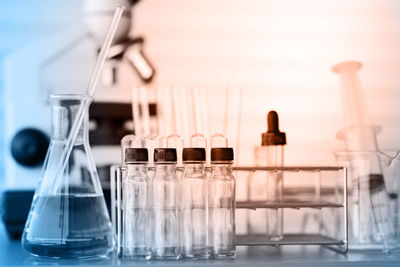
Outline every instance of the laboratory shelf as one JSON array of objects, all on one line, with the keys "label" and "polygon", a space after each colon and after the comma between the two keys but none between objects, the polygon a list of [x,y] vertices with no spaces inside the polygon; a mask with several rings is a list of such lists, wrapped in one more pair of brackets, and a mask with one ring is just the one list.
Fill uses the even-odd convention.
[{"label": "laboratory shelf", "polygon": [[319,209],[324,208],[343,208],[344,204],[325,201],[308,200],[294,199],[285,199],[284,201],[278,202],[253,201],[236,201],[236,209],[249,209],[253,210],[260,209],[269,209],[290,208],[292,209],[309,208]]},{"label": "laboratory shelf", "polygon": [[281,240],[277,241],[272,241],[267,238],[266,235],[258,234],[254,234],[252,235],[237,235],[236,240],[237,246],[259,246],[270,245],[272,246],[289,245],[343,245],[346,243],[344,241],[335,239],[330,237],[318,234],[285,234]]}]

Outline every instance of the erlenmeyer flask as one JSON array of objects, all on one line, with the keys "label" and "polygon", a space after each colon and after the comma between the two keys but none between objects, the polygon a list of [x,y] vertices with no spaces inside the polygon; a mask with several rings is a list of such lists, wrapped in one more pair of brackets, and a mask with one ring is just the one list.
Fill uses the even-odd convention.
[{"label": "erlenmeyer flask", "polygon": [[87,112],[75,142],[65,170],[61,173],[57,173],[62,153],[66,145],[68,136],[81,104],[85,101],[89,101],[90,97],[86,95],[52,95],[50,99],[52,108],[52,136],[44,165],[41,179],[36,189],[35,193],[22,238],[22,244],[25,250],[37,256],[64,258],[77,258],[97,256],[106,254],[113,249],[114,241],[114,236],[100,183],[88,141],[88,123]]}]

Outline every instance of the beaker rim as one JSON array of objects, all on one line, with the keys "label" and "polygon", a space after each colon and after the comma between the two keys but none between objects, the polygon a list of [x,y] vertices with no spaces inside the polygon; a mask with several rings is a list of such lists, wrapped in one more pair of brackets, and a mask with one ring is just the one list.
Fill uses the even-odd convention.
[{"label": "beaker rim", "polygon": [[49,100],[88,100],[90,99],[90,95],[86,94],[51,94],[49,98],[51,99]]},{"label": "beaker rim", "polygon": [[394,160],[399,160],[400,158],[400,152],[398,149],[397,151],[393,149],[387,150],[351,150],[353,151],[345,150],[338,150],[333,152],[334,156],[338,160],[355,157],[362,156],[368,156],[372,155],[377,156],[381,159],[380,160],[385,162],[389,164]]},{"label": "beaker rim", "polygon": [[396,149],[385,149],[381,150],[337,150],[333,151],[333,154],[336,155],[347,155],[364,154],[377,154],[386,155],[388,156],[396,154],[400,152],[400,150]]}]

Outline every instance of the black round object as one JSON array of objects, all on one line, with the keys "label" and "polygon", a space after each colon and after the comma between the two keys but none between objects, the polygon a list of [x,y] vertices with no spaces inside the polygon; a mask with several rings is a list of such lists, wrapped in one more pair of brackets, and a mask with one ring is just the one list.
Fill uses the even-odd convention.
[{"label": "black round object", "polygon": [[[369,188],[370,192],[374,193],[385,190],[385,185],[384,176],[381,174],[369,174],[367,178],[369,182]],[[365,177],[360,177],[359,179],[361,180],[362,178],[364,179]]]},{"label": "black round object", "polygon": [[233,161],[234,159],[234,155],[233,148],[225,147],[221,147],[217,148],[211,148],[211,161]]},{"label": "black round object", "polygon": [[27,128],[19,131],[13,138],[11,144],[11,153],[15,160],[21,165],[30,167],[35,166],[41,164],[44,160],[46,156],[47,151],[49,144],[49,140],[47,136],[41,131],[37,129],[31,128]]},{"label": "black round object", "polygon": [[154,150],[154,162],[176,162],[177,160],[177,153],[175,148],[157,148],[155,149]]},{"label": "black round object", "polygon": [[125,151],[125,161],[126,163],[139,162],[147,162],[148,160],[148,152],[147,148],[126,148]]},{"label": "black round object", "polygon": [[137,3],[141,0],[129,0],[129,1],[131,4],[132,5],[138,4]]},{"label": "black round object", "polygon": [[278,115],[276,111],[270,111],[267,116],[267,120],[268,128],[267,132],[262,134],[262,146],[279,145],[285,145],[286,143],[286,135],[284,132],[280,132],[279,127],[279,122]]},{"label": "black round object", "polygon": [[182,160],[185,161],[205,161],[206,159],[206,153],[205,148],[196,148],[193,147],[189,148],[183,148],[182,155]]}]

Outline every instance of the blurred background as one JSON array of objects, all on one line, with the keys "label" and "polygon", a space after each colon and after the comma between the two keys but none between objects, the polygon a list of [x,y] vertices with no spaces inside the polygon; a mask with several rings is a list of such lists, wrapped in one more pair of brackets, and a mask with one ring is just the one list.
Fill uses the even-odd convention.
[{"label": "blurred background", "polygon": [[[227,102],[226,94],[231,89],[241,88],[237,136],[231,143],[236,145],[238,164],[244,165],[253,164],[254,147],[261,144],[261,134],[266,131],[266,116],[269,110],[275,110],[279,113],[281,131],[286,132],[288,144],[285,153],[285,165],[335,165],[333,151],[342,149],[342,144],[336,140],[336,132],[344,126],[339,77],[331,71],[332,66],[343,61],[353,60],[362,62],[364,67],[360,71],[360,77],[365,93],[371,123],[383,127],[378,139],[381,148],[395,150],[400,147],[400,113],[398,107],[400,96],[400,51],[399,2],[394,0],[381,1],[343,0],[330,1],[304,0],[300,1],[232,0],[211,1],[179,0],[160,1],[154,0],[129,1],[83,0],[4,0],[0,5],[0,129],[0,179],[6,187],[31,187],[36,183],[40,170],[40,163],[27,166],[16,161],[10,148],[13,139],[18,132],[26,128],[38,129],[47,137],[50,132],[50,110],[46,100],[49,94],[57,92],[84,92],[101,43],[101,37],[111,18],[115,5],[126,4],[130,7],[126,14],[119,44],[114,47],[115,57],[109,60],[100,87],[96,92],[95,103],[121,104],[116,115],[103,115],[105,106],[93,107],[91,118],[96,120],[99,132],[92,129],[90,140],[98,167],[107,166],[104,172],[108,173],[109,165],[119,161],[118,135],[106,136],[100,122],[107,119],[129,120],[131,111],[125,109],[131,100],[131,88],[145,86],[149,93],[149,103],[156,104],[162,88],[205,88],[208,128],[206,135],[224,132]],[[105,152],[116,156],[112,160],[104,159]],[[126,133],[131,126],[124,125]]]}]

